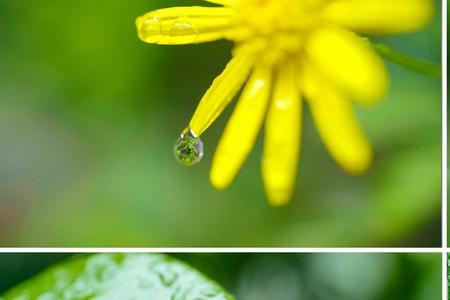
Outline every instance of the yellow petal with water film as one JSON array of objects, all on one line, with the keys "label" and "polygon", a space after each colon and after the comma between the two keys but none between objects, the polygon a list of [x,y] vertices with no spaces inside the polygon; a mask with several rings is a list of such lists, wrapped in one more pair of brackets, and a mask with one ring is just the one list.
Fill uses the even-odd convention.
[{"label": "yellow petal with water film", "polygon": [[300,146],[302,104],[296,82],[294,68],[293,64],[285,64],[278,72],[274,87],[273,97],[269,106],[265,127],[264,146],[262,166],[262,173],[265,189],[270,203],[275,206],[285,205],[289,200],[294,190],[296,178]]},{"label": "yellow petal with water film", "polygon": [[351,174],[357,175],[365,171],[371,164],[373,155],[371,147],[367,139],[354,115],[351,101],[343,96],[337,89],[330,84],[311,66],[306,65],[305,63],[301,79],[302,87],[309,105],[317,130],[329,152],[335,161],[345,170]]},{"label": "yellow petal with water film", "polygon": [[240,49],[230,61],[223,72],[215,79],[210,87],[202,98],[190,122],[190,127],[196,136],[200,136],[215,120],[220,115],[236,94],[243,84],[247,77],[253,63],[253,59],[250,52],[245,49]]},{"label": "yellow petal with water film", "polygon": [[221,138],[214,156],[210,177],[211,182],[213,186],[219,189],[224,189],[231,183],[253,147],[262,123],[266,109],[270,91],[272,73],[270,67],[259,65],[255,67],[246,85]]},{"label": "yellow petal with water film", "polygon": [[386,92],[388,85],[388,76],[386,68],[382,60],[372,48],[364,41],[359,37],[350,32],[340,29],[322,28],[314,32],[307,43],[307,54],[314,64],[318,66],[321,72],[329,79],[351,95],[355,100],[363,104],[370,104],[375,102],[381,98]]},{"label": "yellow petal with water film", "polygon": [[135,21],[140,39],[148,43],[162,44],[166,45],[187,44],[206,42],[217,40],[225,37],[227,33],[232,30],[232,9],[221,7],[174,7],[156,10],[148,13],[140,17]]},{"label": "yellow petal with water film", "polygon": [[338,24],[355,31],[368,34],[386,34],[405,33],[414,31],[424,26],[431,19],[434,9],[434,1],[430,0],[335,0],[328,3],[324,8],[323,15],[327,20]]}]

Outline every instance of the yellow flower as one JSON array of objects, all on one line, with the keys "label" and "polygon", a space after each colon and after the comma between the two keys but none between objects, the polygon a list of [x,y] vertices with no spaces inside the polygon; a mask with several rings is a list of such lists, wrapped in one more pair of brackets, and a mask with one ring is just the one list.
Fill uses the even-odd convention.
[{"label": "yellow flower", "polygon": [[225,129],[214,156],[210,177],[212,184],[219,189],[227,187],[232,181],[251,150],[265,116],[265,128],[262,173],[265,188],[270,204],[283,206],[289,199],[293,191],[301,142],[302,98],[308,104],[318,131],[324,143],[334,160],[345,170],[351,174],[360,174],[368,168],[372,160],[372,150],[352,111],[352,100],[364,105],[375,103],[386,93],[388,77],[384,64],[367,42],[355,34],[390,34],[411,32],[426,24],[433,12],[433,1],[429,0],[208,0],[221,7],[177,7],[161,9],[146,14],[136,20],[139,36],[144,42],[168,45],[208,42],[224,38],[234,41],[233,57],[202,98],[189,124],[192,133],[198,137],[210,126],[245,84],[239,101]]}]

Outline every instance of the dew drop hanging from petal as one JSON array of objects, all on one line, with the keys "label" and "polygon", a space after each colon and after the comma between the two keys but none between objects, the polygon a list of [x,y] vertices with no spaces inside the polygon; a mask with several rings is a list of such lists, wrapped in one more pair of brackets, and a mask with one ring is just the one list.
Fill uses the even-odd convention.
[{"label": "dew drop hanging from petal", "polygon": [[189,127],[184,129],[176,143],[174,147],[174,154],[176,159],[182,164],[186,166],[191,166],[196,164],[200,162],[203,156],[204,152],[203,147],[203,143],[200,138],[195,136],[195,135]]}]

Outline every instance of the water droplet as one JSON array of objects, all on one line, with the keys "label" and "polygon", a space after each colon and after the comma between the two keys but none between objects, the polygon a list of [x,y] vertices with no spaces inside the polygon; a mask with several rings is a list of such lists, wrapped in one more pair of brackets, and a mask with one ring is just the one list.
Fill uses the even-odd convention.
[{"label": "water droplet", "polygon": [[194,35],[195,33],[195,29],[190,22],[187,21],[186,18],[179,18],[171,23],[170,34],[175,36],[180,35]]},{"label": "water droplet", "polygon": [[182,164],[186,166],[194,165],[200,162],[202,158],[204,153],[203,148],[203,143],[200,138],[196,137],[190,128],[186,128],[181,134],[175,145],[174,150],[174,154],[177,160]]},{"label": "water droplet", "polygon": [[174,272],[170,270],[164,270],[164,274],[163,272],[158,274],[161,281],[165,286],[169,287],[173,285],[177,280],[178,279],[178,275]]}]

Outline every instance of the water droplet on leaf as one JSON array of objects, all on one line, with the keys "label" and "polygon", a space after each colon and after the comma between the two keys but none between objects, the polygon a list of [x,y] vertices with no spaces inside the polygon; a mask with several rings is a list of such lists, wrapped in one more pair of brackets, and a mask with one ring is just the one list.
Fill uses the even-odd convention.
[{"label": "water droplet on leaf", "polygon": [[159,273],[159,277],[161,281],[165,286],[169,287],[171,286],[177,281],[178,275],[174,272],[169,269],[163,271],[167,272],[165,273]]},{"label": "water droplet on leaf", "polygon": [[181,134],[175,145],[174,150],[174,154],[177,160],[182,164],[186,166],[194,165],[201,161],[204,153],[203,148],[203,143],[200,138],[196,137],[194,133],[192,132],[190,128],[186,128]]}]

